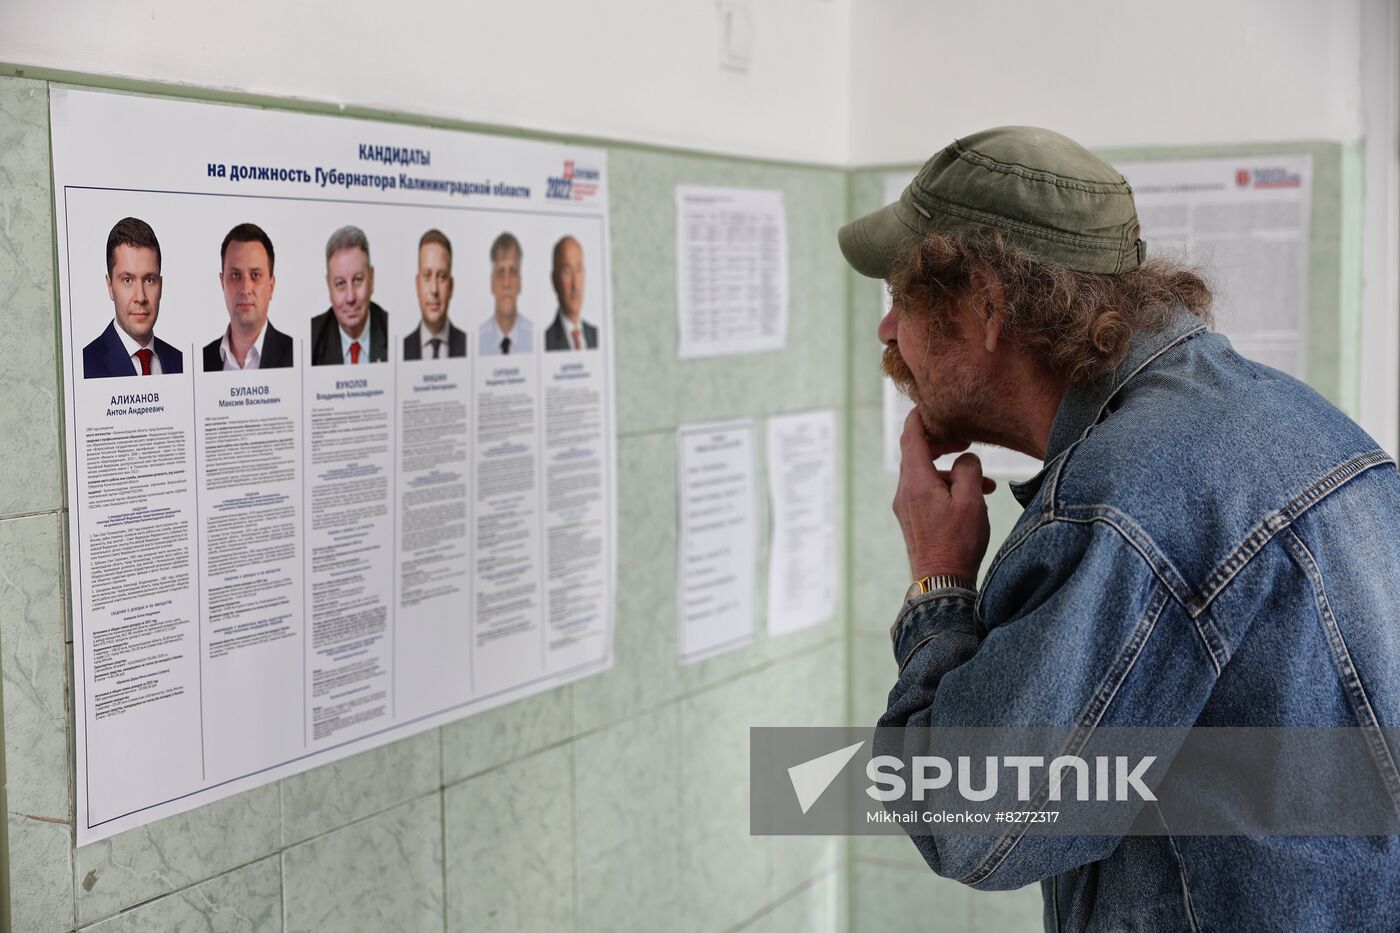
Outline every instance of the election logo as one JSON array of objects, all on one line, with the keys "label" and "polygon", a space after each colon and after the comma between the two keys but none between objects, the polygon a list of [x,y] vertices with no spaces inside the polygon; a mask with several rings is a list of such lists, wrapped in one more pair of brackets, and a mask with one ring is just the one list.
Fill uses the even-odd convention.
[{"label": "election logo", "polygon": [[601,173],[597,167],[578,165],[575,160],[568,159],[563,162],[561,174],[557,176],[549,176],[546,180],[546,198],[578,202],[589,200],[597,195]]}]

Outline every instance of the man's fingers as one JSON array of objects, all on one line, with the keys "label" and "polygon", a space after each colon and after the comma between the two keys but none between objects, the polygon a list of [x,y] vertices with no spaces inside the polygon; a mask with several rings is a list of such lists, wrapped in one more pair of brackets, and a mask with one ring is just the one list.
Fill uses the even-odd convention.
[{"label": "man's fingers", "polygon": [[[994,492],[997,487],[996,481],[991,477],[984,475],[982,479],[982,494],[988,495]],[[951,471],[939,469],[935,471],[939,476],[942,479],[951,486]]]},{"label": "man's fingers", "polygon": [[934,468],[932,463],[933,459],[921,421],[916,410],[912,410],[906,419],[901,439],[901,487],[909,483],[910,489],[921,489],[931,484],[946,485],[946,481]]},{"label": "man's fingers", "polygon": [[924,430],[922,421],[918,414],[917,409],[911,409],[905,420],[901,437],[901,449],[904,457],[930,462],[934,459]]},{"label": "man's fingers", "polygon": [[984,484],[980,459],[974,453],[964,453],[957,458],[949,472],[951,490],[954,498],[964,497],[980,499],[984,489]]}]

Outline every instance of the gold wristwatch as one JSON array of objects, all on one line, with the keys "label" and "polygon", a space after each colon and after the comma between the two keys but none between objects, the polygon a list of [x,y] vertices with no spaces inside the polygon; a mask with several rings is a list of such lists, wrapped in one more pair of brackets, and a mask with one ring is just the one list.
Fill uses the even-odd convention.
[{"label": "gold wristwatch", "polygon": [[952,588],[959,588],[976,591],[976,581],[965,577],[954,575],[937,575],[924,577],[913,582],[905,593],[905,605],[922,595],[939,589]]}]

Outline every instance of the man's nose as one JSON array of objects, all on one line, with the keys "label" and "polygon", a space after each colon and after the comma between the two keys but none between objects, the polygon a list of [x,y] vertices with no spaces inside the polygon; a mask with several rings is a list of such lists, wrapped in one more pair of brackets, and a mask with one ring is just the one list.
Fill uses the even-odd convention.
[{"label": "man's nose", "polygon": [[898,313],[896,307],[892,306],[882,319],[878,327],[877,334],[881,343],[887,345],[894,342],[897,338],[898,328]]}]

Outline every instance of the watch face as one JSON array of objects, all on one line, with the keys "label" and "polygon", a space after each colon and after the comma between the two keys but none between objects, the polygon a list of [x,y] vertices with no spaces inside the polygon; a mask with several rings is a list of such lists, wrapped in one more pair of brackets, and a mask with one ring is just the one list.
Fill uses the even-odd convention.
[{"label": "watch face", "polygon": [[923,590],[918,581],[914,581],[906,591],[905,598],[906,603],[912,600],[922,594]]}]

